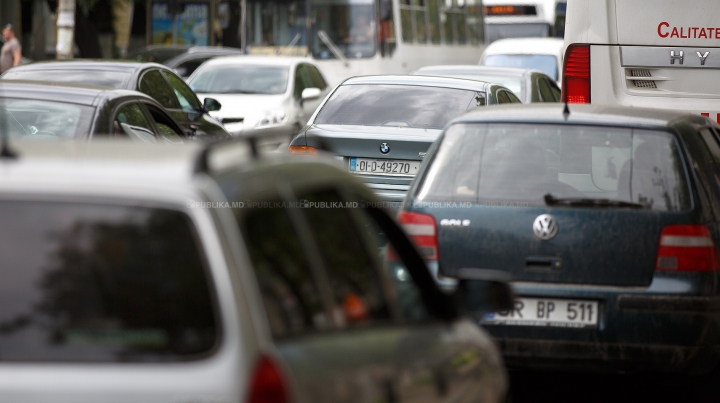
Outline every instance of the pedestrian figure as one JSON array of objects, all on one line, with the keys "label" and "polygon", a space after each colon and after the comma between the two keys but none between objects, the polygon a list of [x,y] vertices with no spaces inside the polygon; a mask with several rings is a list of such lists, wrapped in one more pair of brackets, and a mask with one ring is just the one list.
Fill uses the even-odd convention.
[{"label": "pedestrian figure", "polygon": [[5,42],[0,51],[0,74],[15,66],[17,66],[21,63],[22,51],[21,45],[18,39],[16,38],[14,29],[11,24],[7,24],[2,31],[2,35],[5,41]]}]

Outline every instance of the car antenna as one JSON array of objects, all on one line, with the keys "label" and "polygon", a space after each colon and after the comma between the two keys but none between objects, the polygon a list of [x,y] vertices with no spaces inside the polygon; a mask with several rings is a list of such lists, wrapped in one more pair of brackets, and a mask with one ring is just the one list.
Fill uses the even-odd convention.
[{"label": "car antenna", "polygon": [[563,112],[564,119],[567,120],[570,114],[570,112],[568,102],[565,102],[565,104]]}]

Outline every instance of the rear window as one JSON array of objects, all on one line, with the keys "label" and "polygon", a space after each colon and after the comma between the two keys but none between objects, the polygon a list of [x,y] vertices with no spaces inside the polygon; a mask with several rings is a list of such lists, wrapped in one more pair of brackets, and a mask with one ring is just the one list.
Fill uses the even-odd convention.
[{"label": "rear window", "polygon": [[488,55],[483,62],[484,65],[491,66],[499,66],[525,68],[538,70],[544,73],[556,81],[558,80],[558,71],[557,58],[552,55],[526,54],[497,54],[495,55]]},{"label": "rear window", "polygon": [[203,67],[188,82],[189,86],[197,93],[238,94],[254,94],[277,95],[285,93],[289,80],[289,68],[284,66],[250,65],[239,64],[241,65],[216,65]]},{"label": "rear window", "polygon": [[39,81],[47,81],[71,83],[77,83],[115,88],[123,88],[125,83],[130,79],[130,73],[126,73],[117,71],[85,70],[72,69],[66,70],[53,69],[33,70],[24,70],[10,70],[1,77],[5,79]]},{"label": "rear window", "polygon": [[182,213],[162,209],[88,204],[0,201],[0,313],[0,361],[144,362],[185,360],[205,356],[217,344],[219,332],[210,284],[190,219]]},{"label": "rear window", "polygon": [[686,176],[674,138],[669,132],[592,126],[508,124],[457,124],[448,129],[425,177],[418,195],[419,200],[462,201],[485,203],[513,203],[517,205],[544,205],[544,195],[549,194],[556,198],[580,198],[607,199],[641,204],[647,209],[661,211],[689,210],[690,200]]},{"label": "rear window", "polygon": [[338,88],[320,111],[315,121],[316,124],[381,126],[396,126],[441,129],[452,119],[465,111],[485,104],[484,94],[473,91],[447,88],[406,85],[346,85]]},{"label": "rear window", "polygon": [[74,138],[88,136],[95,111],[95,107],[74,104],[65,102],[5,98],[0,100],[0,130],[4,131],[6,135],[28,139],[51,139]]}]

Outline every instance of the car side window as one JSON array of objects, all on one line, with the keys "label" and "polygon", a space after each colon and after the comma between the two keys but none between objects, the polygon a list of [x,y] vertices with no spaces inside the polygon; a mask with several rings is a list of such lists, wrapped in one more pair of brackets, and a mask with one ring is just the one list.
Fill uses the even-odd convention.
[{"label": "car side window", "polygon": [[705,128],[700,130],[700,134],[705,143],[710,151],[713,158],[716,163],[720,163],[720,144],[718,143],[718,139],[716,135],[712,132],[710,128]]},{"label": "car side window", "polygon": [[177,99],[174,94],[172,89],[168,85],[164,78],[158,70],[153,70],[143,75],[141,79],[140,87],[140,91],[148,95],[156,100],[164,107],[170,109],[174,109],[178,107],[176,101]]},{"label": "car side window", "polygon": [[143,111],[140,104],[133,102],[122,105],[118,110],[113,121],[113,128],[116,137],[128,137],[134,140],[139,140],[149,142],[155,142],[156,140],[153,130],[152,125]]},{"label": "car side window", "polygon": [[497,91],[497,99],[499,104],[512,103],[512,102],[506,91],[500,90],[501,91]]},{"label": "car side window", "polygon": [[555,102],[560,102],[561,100],[561,90],[555,82],[553,81],[548,80],[551,90],[554,96]]},{"label": "car side window", "polygon": [[302,209],[327,271],[327,277],[332,293],[334,305],[331,310],[336,324],[341,327],[363,326],[388,322],[391,317],[379,271],[374,257],[367,246],[366,238],[354,219],[351,209],[346,207],[342,197],[334,190],[323,190],[300,195],[299,199],[307,208]]},{"label": "car side window", "polygon": [[244,218],[240,225],[245,237],[250,257],[260,290],[265,309],[273,336],[279,338],[329,329],[332,325],[327,318],[315,277],[288,211],[283,208],[256,208],[244,213]]},{"label": "car side window", "polygon": [[522,103],[522,101],[513,93],[508,91],[507,94],[509,98],[511,103]]},{"label": "car side window", "polygon": [[164,71],[163,74],[167,79],[171,86],[180,106],[184,111],[195,112],[201,109],[200,103],[195,94],[184,81],[173,74]]},{"label": "car side window", "polygon": [[554,95],[547,81],[543,78],[538,78],[537,82],[541,100],[543,102],[555,102],[556,100]]},{"label": "car side window", "polygon": [[154,122],[160,138],[169,143],[183,143],[183,139],[185,135],[181,129],[177,125],[167,114],[155,106],[154,105],[146,104],[146,106],[151,118]]},{"label": "car side window", "polygon": [[296,69],[295,77],[294,90],[294,95],[296,99],[300,99],[302,95],[303,90],[307,88],[312,88],[313,84],[311,78],[306,69],[304,65],[299,65]]},{"label": "car side window", "polygon": [[305,65],[306,68],[311,79],[313,87],[323,90],[328,86],[326,82],[319,71],[315,66],[309,65]]}]

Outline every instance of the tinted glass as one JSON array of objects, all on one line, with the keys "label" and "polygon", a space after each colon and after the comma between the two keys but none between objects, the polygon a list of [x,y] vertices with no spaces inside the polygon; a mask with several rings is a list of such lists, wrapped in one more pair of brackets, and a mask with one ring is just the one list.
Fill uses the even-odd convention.
[{"label": "tinted glass", "polygon": [[159,71],[155,70],[147,73],[142,77],[142,80],[140,86],[140,90],[144,93],[155,99],[157,101],[164,107],[170,109],[174,109],[178,107],[176,100],[177,100],[173,92]]},{"label": "tinted glass", "polygon": [[385,126],[400,126],[424,128],[441,129],[453,118],[467,110],[481,105],[484,100],[483,95],[473,91],[434,87],[429,87],[406,85],[345,85],[338,88],[319,113],[315,123],[322,124]]},{"label": "tinted glass", "polygon": [[13,69],[2,75],[4,79],[42,81],[47,81],[51,76],[53,81],[57,82],[78,83],[116,88],[124,88],[125,83],[129,81],[131,74],[122,72],[94,70],[86,71],[76,69],[60,70],[62,69],[24,70],[17,70]]},{"label": "tinted glass", "polygon": [[201,64],[210,59],[211,58],[202,58],[196,59],[185,61],[175,68],[176,73],[184,78],[189,77]]},{"label": "tinted glass", "polygon": [[183,80],[172,74],[165,72],[163,74],[167,79],[182,109],[186,111],[197,111],[201,109],[199,101],[194,93]]},{"label": "tinted glass", "polygon": [[554,94],[551,89],[547,81],[543,78],[538,78],[537,81],[540,97],[543,102],[555,102],[557,101],[554,96]]},{"label": "tinted glass", "polygon": [[326,89],[327,85],[324,79],[318,69],[315,66],[307,65],[305,67],[312,81],[312,86],[321,89]]},{"label": "tinted glass", "polygon": [[281,94],[286,91],[289,77],[289,71],[287,67],[252,65],[216,66],[203,67],[188,83],[193,90],[198,93],[228,93],[251,94]]},{"label": "tinted glass", "polygon": [[128,103],[119,108],[114,121],[115,130],[134,140],[139,140],[155,142],[155,135],[151,124],[142,110],[139,104],[135,103]]},{"label": "tinted glass", "polygon": [[332,312],[342,312],[341,316],[335,313],[334,318],[342,318],[340,325],[350,326],[366,324],[389,319],[389,311],[385,300],[376,265],[376,260],[369,253],[366,240],[355,223],[350,209],[342,207],[344,203],[336,192],[330,190],[302,195],[301,199],[310,206],[302,210],[307,216],[314,238],[324,260],[335,304]]},{"label": "tinted glass", "polygon": [[497,99],[499,104],[502,104],[511,103],[511,100],[508,95],[507,92],[503,91],[498,91],[497,94]]},{"label": "tinted glass", "polygon": [[314,57],[318,59],[331,59],[337,57],[333,50],[340,51],[346,58],[355,58],[372,57],[375,53],[375,39],[377,35],[377,28],[374,18],[374,8],[372,4],[313,4],[312,14],[314,18],[311,50]]},{"label": "tinted glass", "polygon": [[483,64],[489,66],[495,66],[516,67],[534,69],[543,72],[554,80],[558,81],[558,73],[557,58],[552,55],[522,54],[500,54],[498,55],[490,55],[485,58]]},{"label": "tinted glass", "polygon": [[5,98],[0,100],[0,129],[9,136],[31,139],[50,138],[76,138],[88,135],[90,130],[95,109],[94,107],[59,102]]},{"label": "tinted glass", "polygon": [[301,96],[304,89],[313,87],[312,79],[307,70],[302,64],[296,68],[295,74],[294,89],[294,95],[298,100]]},{"label": "tinted glass", "polygon": [[239,223],[245,235],[250,256],[262,296],[272,333],[277,338],[326,329],[330,327],[314,277],[301,243],[286,210],[279,208],[263,208],[253,210],[246,215],[244,221]]},{"label": "tinted glass", "polygon": [[519,96],[522,96],[522,87],[521,78],[517,77],[512,77],[493,75],[476,74],[465,72],[461,72],[449,70],[427,70],[421,69],[412,74],[422,75],[441,76],[468,79],[487,82],[501,85],[509,89]]},{"label": "tinted glass", "polygon": [[666,211],[688,210],[690,205],[686,174],[673,136],[665,132],[602,127],[506,124],[479,125],[456,125],[448,130],[426,176],[419,195],[420,200],[446,200],[523,202],[535,205],[544,205],[543,196],[549,194],[557,198],[582,198],[607,199],[638,203],[651,210]]},{"label": "tinted glass", "polygon": [[158,131],[159,137],[164,141],[169,143],[178,144],[184,142],[185,135],[182,131],[164,112],[152,105],[148,105],[144,105],[147,109]]},{"label": "tinted glass", "polygon": [[170,361],[188,359],[209,353],[217,343],[220,330],[216,321],[214,297],[190,219],[179,212],[153,208],[64,203],[0,201],[0,276],[0,361]]}]

